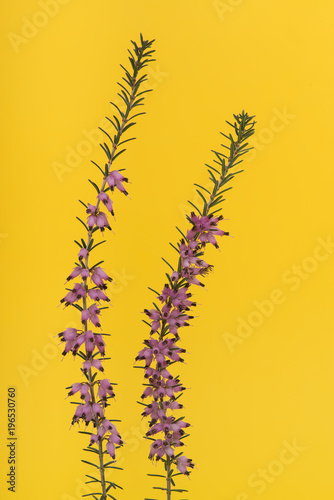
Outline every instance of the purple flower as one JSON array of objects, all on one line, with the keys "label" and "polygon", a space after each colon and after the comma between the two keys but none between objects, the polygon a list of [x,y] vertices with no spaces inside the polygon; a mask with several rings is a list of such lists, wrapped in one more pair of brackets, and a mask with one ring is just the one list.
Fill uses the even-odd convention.
[{"label": "purple flower", "polygon": [[122,175],[119,171],[115,170],[111,171],[109,175],[107,176],[106,180],[111,191],[113,191],[115,187],[121,192],[125,194],[126,195],[128,194],[123,185],[123,182],[128,182],[128,179]]},{"label": "purple flower", "polygon": [[105,206],[109,212],[113,215],[114,215],[113,206],[112,200],[110,198],[107,193],[103,192],[100,192],[98,196],[98,198]]}]

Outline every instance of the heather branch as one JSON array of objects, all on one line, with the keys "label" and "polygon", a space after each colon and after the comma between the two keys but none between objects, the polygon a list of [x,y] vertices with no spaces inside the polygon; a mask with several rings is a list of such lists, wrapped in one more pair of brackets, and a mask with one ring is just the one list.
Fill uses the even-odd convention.
[{"label": "heather branch", "polygon": [[[106,193],[116,188],[127,196],[123,183],[129,181],[118,170],[112,170],[114,162],[125,150],[118,151],[119,146],[132,139],[123,140],[123,135],[131,126],[135,125],[134,118],[144,113],[130,116],[135,107],[143,105],[144,94],[150,90],[140,91],[141,85],[146,79],[146,75],[139,76],[139,72],[153,60],[151,56],[154,51],[151,47],[154,41],[146,41],[140,36],[140,46],[132,41],[134,54],[130,51],[131,74],[122,66],[125,73],[124,81],[128,88],[120,84],[122,90],[119,95],[125,106],[124,112],[114,103],[120,118],[113,114],[113,119],[108,118],[117,131],[112,138],[106,131],[101,129],[112,143],[110,148],[107,143],[100,144],[108,159],[104,170],[94,162],[103,175],[100,189],[94,181],[89,180],[98,193],[96,205],[92,205],[83,203],[89,216],[86,224],[78,218],[87,230],[87,240],[76,241],[80,248],[79,261],[67,281],[81,276],[81,282],[76,284],[61,302],[65,302],[65,306],[72,305],[81,312],[81,319],[83,326],[82,332],[75,329],[68,329],[58,335],[66,342],[64,354],[71,351],[74,356],[78,354],[84,361],[82,370],[88,382],[72,384],[69,396],[80,390],[81,398],[85,400],[85,405],[79,404],[73,419],[73,423],[79,422],[81,418],[85,421],[87,426],[91,420],[96,430],[96,434],[91,434],[90,446],[98,443],[98,450],[92,447],[85,450],[93,452],[99,456],[99,466],[83,460],[86,463],[98,468],[100,475],[100,479],[94,481],[101,483],[101,493],[100,500],[106,500],[111,486],[116,487],[120,486],[105,480],[105,470],[112,462],[104,463],[103,455],[108,452],[115,462],[115,448],[123,444],[115,426],[103,416],[109,398],[114,397],[113,388],[108,379],[96,381],[97,372],[93,374],[92,365],[96,370],[104,371],[101,361],[95,357],[100,353],[102,357],[102,361],[106,359],[102,334],[93,333],[88,327],[89,320],[96,327],[101,327],[98,316],[104,307],[96,307],[100,300],[110,301],[103,291],[107,288],[105,281],[113,281],[99,266],[100,262],[90,267],[89,260],[90,252],[104,241],[94,244],[93,235],[99,228],[103,234],[105,228],[111,229],[109,222],[105,213],[100,210],[100,200],[113,216],[113,202]],[[109,439],[104,452],[102,444],[109,431]],[[97,286],[89,289],[88,278]],[[84,341],[86,348],[85,352],[78,349]],[[88,308],[87,295],[94,302]],[[98,385],[98,391],[95,395],[95,385]],[[81,298],[82,306],[77,303]]]},{"label": "heather branch", "polygon": [[[178,262],[175,268],[164,259],[172,271],[172,275],[166,273],[168,281],[158,299],[164,304],[161,308],[153,302],[154,309],[143,311],[149,316],[151,323],[144,321],[150,328],[150,338],[144,341],[144,348],[139,353],[135,360],[145,360],[145,378],[149,380],[141,398],[153,397],[152,402],[146,405],[142,416],[150,416],[149,430],[146,434],[147,438],[152,440],[149,458],[163,461],[166,472],[165,476],[155,475],[166,479],[166,487],[153,487],[166,492],[167,500],[171,500],[172,492],[183,492],[187,490],[175,489],[174,478],[180,474],[189,474],[194,465],[182,452],[175,454],[176,448],[184,445],[183,440],[188,436],[183,429],[191,425],[183,421],[183,417],[177,419],[166,411],[183,408],[178,401],[184,390],[178,376],[172,376],[168,369],[175,363],[184,361],[179,355],[186,351],[176,346],[180,338],[178,329],[189,325],[188,321],[194,318],[187,312],[197,304],[191,300],[190,285],[205,286],[197,279],[204,276],[213,268],[202,259],[207,242],[218,248],[216,237],[230,234],[218,228],[218,222],[224,218],[216,215],[221,209],[215,208],[224,200],[223,193],[227,190],[224,186],[240,172],[230,173],[230,170],[242,161],[242,156],[251,149],[246,141],[254,132],[254,118],[243,112],[234,116],[235,120],[234,124],[227,122],[233,129],[235,136],[222,134],[229,140],[229,146],[222,145],[229,150],[229,155],[213,151],[215,155],[215,163],[219,165],[220,169],[208,165],[210,178],[213,184],[212,192],[200,185],[194,184],[201,190],[196,190],[203,201],[203,209],[189,202],[197,211],[199,215],[192,212],[186,217],[192,226],[185,234],[178,228],[182,238],[177,245],[170,244],[178,252]],[[178,473],[173,472],[172,465],[177,467]],[[155,439],[160,432],[164,434],[159,439]]]}]

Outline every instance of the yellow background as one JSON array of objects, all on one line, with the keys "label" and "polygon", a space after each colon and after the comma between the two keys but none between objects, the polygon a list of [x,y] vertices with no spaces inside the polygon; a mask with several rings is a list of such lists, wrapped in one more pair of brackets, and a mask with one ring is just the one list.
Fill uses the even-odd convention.
[{"label": "yellow background", "polygon": [[[186,388],[184,416],[193,424],[186,453],[197,464],[190,481],[182,477],[177,484],[190,492],[174,498],[229,500],[329,499],[334,493],[333,467],[334,459],[333,281],[334,257],[331,243],[334,233],[332,201],[333,191],[333,2],[247,0],[199,1],[63,1],[43,16],[43,2],[18,0],[7,4],[1,17],[2,103],[1,272],[2,339],[1,344],[1,498],[13,498],[6,488],[6,387],[17,387],[17,499],[73,500],[81,497],[84,474],[92,472],[80,462],[87,439],[69,427],[73,409],[63,388],[80,379],[79,362],[66,357],[63,363],[55,334],[79,319],[75,311],[56,308],[78,250],[73,240],[83,234],[75,216],[84,214],[77,198],[93,202],[95,195],[86,178],[100,179],[90,160],[101,161],[103,152],[85,137],[85,131],[95,131],[110,110],[122,74],[119,64],[126,64],[129,40],[143,36],[156,39],[156,61],[149,70],[149,83],[154,89],[144,104],[147,115],[138,119],[134,141],[117,165],[127,169],[131,201],[115,193],[116,224],[100,254],[119,285],[111,287],[114,307],[103,317],[104,328],[112,333],[106,349],[113,359],[107,363],[107,375],[118,384],[116,401],[108,411],[123,422],[118,426],[128,444],[120,453],[123,470],[112,477],[125,488],[115,496],[120,499],[165,498],[150,488],[158,482],[145,475],[156,471],[147,459],[148,445],[141,437],[145,429],[136,400],[141,394],[142,372],[131,367],[147,331],[141,311],[150,305],[153,297],[147,286],[162,288],[166,267],[159,257],[175,258],[168,242],[177,240],[176,224],[185,228],[186,199],[197,202],[192,183],[208,183],[204,164],[212,159],[211,149],[219,148],[225,120],[244,109],[257,117],[254,151],[244,163],[245,172],[236,178],[224,204],[225,228],[236,237],[222,240],[221,252],[209,249],[206,258],[216,269],[206,280],[206,291],[195,289],[198,316],[183,334],[183,344],[190,353],[180,373]],[[75,163],[65,156],[72,150],[79,151]],[[287,446],[297,446],[295,456],[287,451]],[[267,475],[259,486],[261,468]],[[59,163],[68,168],[60,176]]]}]

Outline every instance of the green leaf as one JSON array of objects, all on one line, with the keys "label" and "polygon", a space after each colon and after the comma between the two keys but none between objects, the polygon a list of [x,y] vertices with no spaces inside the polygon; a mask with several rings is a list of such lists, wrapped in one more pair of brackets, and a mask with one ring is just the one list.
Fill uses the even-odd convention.
[{"label": "green leaf", "polygon": [[[118,106],[114,103],[110,101],[110,105],[111,104],[117,109],[121,116],[125,116],[124,115]],[[106,118],[110,120],[107,116]]]},{"label": "green leaf", "polygon": [[[108,117],[105,118],[113,125],[113,126],[116,130],[118,133],[118,129],[115,123]],[[116,141],[112,141],[113,143]]]},{"label": "green leaf", "polygon": [[106,242],[106,240],[104,240],[102,241],[97,243],[93,246],[90,248],[90,252],[91,251],[98,246]]},{"label": "green leaf", "polygon": [[129,120],[132,120],[137,117],[141,115],[143,115],[147,113],[145,112],[142,112],[138,113],[130,117]]},{"label": "green leaf", "polygon": [[99,455],[99,451],[93,448],[84,448],[83,451],[91,452]]},{"label": "green leaf", "polygon": [[89,462],[85,460],[81,460],[82,462],[90,465],[99,469],[99,466],[93,463]]},{"label": "green leaf", "polygon": [[124,140],[118,143],[118,147],[119,146],[125,143],[136,139],[137,138],[131,138]]},{"label": "green leaf", "polygon": [[128,100],[128,96],[130,97],[131,94],[130,93],[127,88],[122,85],[121,83],[117,82],[117,83],[121,88],[122,89],[121,92],[124,97],[124,98]]},{"label": "green leaf", "polygon": [[162,257],[161,257],[164,262],[170,267],[173,272],[174,272],[174,268],[172,266],[167,260]]},{"label": "green leaf", "polygon": [[100,479],[98,479],[92,476],[86,474],[86,478],[87,477],[98,482],[100,482]]},{"label": "green leaf", "polygon": [[179,250],[175,245],[170,242],[169,244],[170,244],[175,251],[179,254]]},{"label": "green leaf", "polygon": [[90,272],[105,261],[102,260],[95,264],[91,267],[89,269]]},{"label": "green leaf", "polygon": [[87,231],[88,232],[89,231],[87,226],[79,217],[75,217],[78,218],[76,219],[80,221]]},{"label": "green leaf", "polygon": [[204,190],[205,191],[210,195],[211,195],[210,191],[203,186],[202,186],[198,184],[194,183],[194,185]]},{"label": "green leaf", "polygon": [[120,131],[121,127],[121,125],[116,115],[113,115],[113,117],[117,125],[117,130]]},{"label": "green leaf", "polygon": [[219,175],[220,175],[220,172],[216,169],[208,164],[205,164],[205,166],[206,166],[210,169],[211,169]]},{"label": "green leaf", "polygon": [[93,186],[96,190],[98,194],[100,193],[100,189],[98,187],[94,182],[89,179],[88,180]]},{"label": "green leaf", "polygon": [[135,125],[137,123],[135,122],[130,122],[132,123],[128,123],[123,129],[123,133],[124,132],[130,128],[131,127]]},{"label": "green leaf", "polygon": [[124,152],[127,150],[125,149],[124,149],[120,151],[114,155],[113,160],[114,160]]},{"label": "green leaf", "polygon": [[103,175],[104,175],[104,173],[100,166],[95,162],[91,160],[92,163],[100,170]]},{"label": "green leaf", "polygon": [[201,217],[202,213],[201,210],[193,203],[189,200],[186,201],[190,204],[190,205],[194,207]]},{"label": "green leaf", "polygon": [[111,158],[111,154],[109,149],[107,145],[106,144],[105,142],[104,144],[100,144],[101,148],[103,149],[107,156],[110,161]]},{"label": "green leaf", "polygon": [[187,239],[183,232],[176,226],[175,225],[176,228],[183,237],[186,241]]},{"label": "green leaf", "polygon": [[87,206],[83,201],[79,200],[78,201],[87,209]]},{"label": "green leaf", "polygon": [[91,496],[99,495],[102,493],[100,492],[93,492],[95,493],[91,493],[83,494],[82,497],[86,497]]},{"label": "green leaf", "polygon": [[106,132],[103,128],[99,127],[98,127],[109,139],[113,145],[113,141],[112,139],[108,132]]},{"label": "green leaf", "polygon": [[80,311],[81,313],[83,309],[79,304],[72,304],[71,303],[72,307],[74,307]]}]

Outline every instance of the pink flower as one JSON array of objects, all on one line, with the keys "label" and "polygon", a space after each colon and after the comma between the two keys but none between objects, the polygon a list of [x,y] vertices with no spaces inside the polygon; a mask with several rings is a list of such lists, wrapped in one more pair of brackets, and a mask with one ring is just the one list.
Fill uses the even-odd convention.
[{"label": "pink flower", "polygon": [[90,444],[88,445],[92,446],[90,445],[97,443],[100,439],[100,437],[99,436],[95,434],[91,434]]},{"label": "pink flower", "polygon": [[94,367],[98,370],[103,372],[104,370],[100,360],[94,359],[92,360],[88,360],[83,363],[83,372],[87,374],[88,370]]},{"label": "pink flower", "polygon": [[159,439],[155,441],[154,442],[151,446],[149,457],[151,460],[156,454],[157,458],[157,459],[162,458],[166,453],[166,456],[173,457],[174,455],[174,451],[169,440],[168,439],[162,440],[163,439]]},{"label": "pink flower", "polygon": [[74,287],[73,290],[68,293],[60,302],[63,303],[65,302],[65,307],[81,299],[81,298],[86,296],[86,289],[81,284],[77,283]]},{"label": "pink flower", "polygon": [[102,427],[107,431],[110,431],[117,434],[117,430],[115,425],[110,422],[109,420],[105,419],[104,419],[102,423]]},{"label": "pink flower", "polygon": [[85,339],[85,338],[84,334],[82,334],[78,336],[77,337],[73,343],[73,348],[72,350],[74,355],[76,354],[80,346],[84,343]]},{"label": "pink flower", "polygon": [[82,418],[84,410],[84,405],[80,404],[82,405],[77,406],[75,413],[72,420],[72,426],[75,423],[79,422],[80,418]]},{"label": "pink flower", "polygon": [[98,349],[102,356],[106,355],[105,354],[105,343],[102,336],[99,334],[95,334],[95,343]]},{"label": "pink flower", "polygon": [[95,301],[103,300],[109,302],[110,302],[110,300],[107,296],[102,290],[98,289],[92,289],[88,291],[88,294],[91,299]]},{"label": "pink flower", "polygon": [[171,276],[172,281],[178,281],[180,278],[180,273],[175,271],[174,271]]},{"label": "pink flower", "polygon": [[[182,266],[184,268],[189,268],[192,264],[201,267],[206,268],[210,266],[204,261],[197,256],[198,243],[193,241],[189,241],[187,245],[183,239],[179,247]],[[196,245],[192,245],[193,242]]]},{"label": "pink flower", "polygon": [[107,275],[103,269],[99,267],[95,267],[92,272],[91,277],[92,282],[98,287],[101,289],[105,289],[107,287],[106,286],[103,281],[112,281],[112,278]]},{"label": "pink flower", "polygon": [[212,244],[218,249],[218,245],[215,236],[229,235],[229,233],[217,228],[218,222],[224,218],[222,216],[216,217],[211,215],[198,217],[193,211],[189,219],[193,223],[193,228],[187,232],[187,239],[193,239],[197,233],[199,237],[200,242],[204,245],[208,242]]},{"label": "pink flower", "polygon": [[85,248],[81,248],[81,250],[79,252],[78,256],[80,261],[84,259],[88,256],[89,253],[87,249]]},{"label": "pink flower", "polygon": [[103,212],[99,212],[99,213],[96,218],[96,225],[100,228],[101,232],[103,232],[105,228],[111,229],[110,225],[106,216]]},{"label": "pink flower", "polygon": [[149,387],[146,387],[141,397],[143,399],[144,399],[149,396],[153,394],[153,389],[150,385]]},{"label": "pink flower", "polygon": [[106,445],[106,447],[107,451],[112,458],[115,459],[115,444],[109,440]]},{"label": "pink flower", "polygon": [[103,192],[100,192],[98,196],[98,199],[103,202],[103,203],[109,212],[113,215],[114,215],[113,206],[112,200],[110,198],[107,193]]},{"label": "pink flower", "polygon": [[85,422],[87,426],[89,422],[95,418],[95,415],[92,408],[92,404],[90,401],[83,406],[82,414],[82,418],[86,421]]},{"label": "pink flower", "polygon": [[88,309],[84,309],[81,314],[81,320],[83,324],[89,320],[97,327],[101,327],[98,316],[100,313],[100,311],[96,305],[97,304],[92,304]]},{"label": "pink flower", "polygon": [[105,416],[104,415],[104,412],[102,407],[97,403],[93,403],[92,408],[92,410],[96,416],[101,417]]},{"label": "pink flower", "polygon": [[124,182],[128,182],[128,179],[123,176],[119,171],[115,170],[110,172],[106,179],[106,180],[111,191],[113,191],[116,186],[118,188],[120,192],[124,193],[126,195],[128,194],[124,187],[122,183]]},{"label": "pink flower", "polygon": [[73,384],[69,393],[67,394],[70,396],[74,395],[77,392],[81,389],[82,383],[76,383],[74,384]]},{"label": "pink flower", "polygon": [[91,396],[89,388],[90,387],[86,384],[82,384],[81,391],[81,399],[84,399],[87,404],[90,400]]},{"label": "pink flower", "polygon": [[176,460],[177,468],[179,471],[180,472],[186,475],[189,475],[190,471],[186,470],[189,468],[194,468],[194,464],[192,463],[191,459],[189,459],[184,455],[180,455]]},{"label": "pink flower", "polygon": [[[88,207],[86,211],[89,216],[87,220],[87,224],[89,229],[93,229],[95,225],[100,228],[103,233],[105,227],[106,227],[111,230],[108,220],[104,212],[98,210],[96,206],[88,204]],[[102,194],[104,194],[109,198],[105,193]]]},{"label": "pink flower", "polygon": [[97,220],[97,219],[96,215],[90,215],[87,219],[87,223],[88,227],[90,230],[93,229],[96,224]]},{"label": "pink flower", "polygon": [[94,359],[92,362],[92,366],[96,368],[98,370],[103,372],[104,370],[104,369],[100,360]]},{"label": "pink flower", "polygon": [[107,401],[107,396],[114,397],[115,397],[115,395],[113,391],[113,388],[108,379],[104,379],[100,381],[100,382],[98,390],[98,395],[102,401]]},{"label": "pink flower", "polygon": [[111,434],[109,437],[109,442],[111,442],[118,445],[124,444],[123,443],[119,435],[115,434]]},{"label": "pink flower", "polygon": [[63,332],[59,333],[58,336],[61,337],[62,340],[68,341],[72,341],[76,338],[78,330],[74,328],[68,328]]},{"label": "pink flower", "polygon": [[75,356],[79,347],[84,341],[84,336],[81,334],[78,335],[79,331],[73,328],[69,328],[59,334],[61,341],[66,341],[65,348],[62,354],[65,356],[68,352],[72,351],[73,355]]},{"label": "pink flower", "polygon": [[86,353],[89,358],[92,354],[95,348],[95,339],[94,335],[91,330],[89,330],[84,333],[84,334]]},{"label": "pink flower", "polygon": [[93,214],[95,215],[97,210],[96,206],[89,204],[88,203],[88,207],[86,211],[87,214]]},{"label": "pink flower", "polygon": [[71,274],[67,277],[67,281],[68,281],[77,277],[80,275],[81,275],[83,279],[84,279],[88,278],[90,274],[88,269],[78,266],[74,268]]}]

